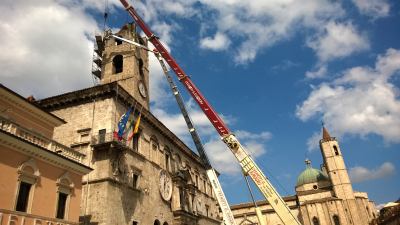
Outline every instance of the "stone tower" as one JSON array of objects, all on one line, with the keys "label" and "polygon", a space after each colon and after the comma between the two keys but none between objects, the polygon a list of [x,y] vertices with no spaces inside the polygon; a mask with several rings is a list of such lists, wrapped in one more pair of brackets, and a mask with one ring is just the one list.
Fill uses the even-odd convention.
[{"label": "stone tower", "polygon": [[[132,45],[110,37],[96,36],[96,47],[91,72],[100,80],[101,84],[37,101],[42,107],[65,121],[63,125],[56,127],[53,138],[63,145],[68,146],[85,155],[84,163],[94,170],[83,178],[82,187],[81,217],[80,222],[86,225],[92,224],[105,225],[221,225],[217,203],[206,175],[206,170],[200,158],[195,154],[176,136],[149,111],[149,97],[148,93],[149,83],[148,60],[147,52]],[[133,25],[127,24],[115,35],[146,45],[146,41],[140,38]],[[119,130],[118,125],[119,119],[133,106],[142,113],[136,111],[128,117],[127,127],[122,138],[115,138],[115,132]],[[133,134],[133,126],[138,126],[137,132]]]},{"label": "stone tower", "polygon": [[[116,39],[111,37],[104,41],[104,51],[102,51],[102,64],[100,80],[102,84],[105,84],[117,81],[125,90],[147,109],[149,109],[149,79],[148,54],[142,49],[133,45]],[[136,33],[134,24],[127,24],[121,28],[121,29],[116,35],[129,40],[134,41],[143,45],[147,45],[147,41],[138,36]]]},{"label": "stone tower", "polygon": [[347,171],[342,154],[340,147],[336,138],[330,136],[326,128],[323,127],[323,136],[320,142],[320,146],[322,153],[325,168],[330,178],[332,183],[333,189],[337,197],[343,199],[354,199],[354,196],[352,187]]},{"label": "stone tower", "polygon": [[343,204],[349,224],[360,224],[360,220],[354,193],[350,179],[345,165],[341,149],[340,149],[338,141],[335,137],[331,137],[329,133],[325,127],[323,127],[322,134],[322,138],[320,141],[320,148],[322,153],[323,159],[323,166],[327,173],[330,179],[332,186],[334,197],[336,197],[343,200]]}]

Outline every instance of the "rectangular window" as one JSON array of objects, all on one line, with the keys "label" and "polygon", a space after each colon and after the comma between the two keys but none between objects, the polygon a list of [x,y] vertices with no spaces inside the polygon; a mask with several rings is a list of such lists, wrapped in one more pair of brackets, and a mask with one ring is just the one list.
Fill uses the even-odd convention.
[{"label": "rectangular window", "polygon": [[132,181],[132,187],[136,189],[137,189],[138,182],[139,176],[138,174],[133,174]]},{"label": "rectangular window", "polygon": [[29,199],[29,195],[30,191],[32,185],[28,183],[24,182],[20,182],[19,190],[18,195],[16,209],[16,211],[27,212],[27,208]]},{"label": "rectangular window", "polygon": [[98,140],[98,144],[104,143],[106,138],[106,129],[102,129],[100,130],[99,131]]},{"label": "rectangular window", "polygon": [[58,199],[57,209],[57,213],[56,218],[63,219],[64,219],[65,212],[66,206],[68,196],[69,195],[61,192],[59,192]]},{"label": "rectangular window", "polygon": [[135,134],[132,140],[132,145],[133,145],[132,147],[133,151],[137,151],[138,153],[139,149],[139,139],[141,135],[141,129],[139,129],[138,133]]}]

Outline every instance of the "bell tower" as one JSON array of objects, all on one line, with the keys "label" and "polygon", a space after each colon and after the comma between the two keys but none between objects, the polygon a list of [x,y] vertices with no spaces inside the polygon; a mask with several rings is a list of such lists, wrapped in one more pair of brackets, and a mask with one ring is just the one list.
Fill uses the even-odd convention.
[{"label": "bell tower", "polygon": [[[101,47],[97,39],[98,47],[96,51],[101,58],[101,69],[98,73],[101,84],[116,82],[147,109],[149,109],[149,69],[148,54],[146,50],[140,48],[112,37],[111,38],[102,39]],[[136,32],[135,25],[133,24],[125,24],[115,35],[147,46],[147,41],[139,36]]]},{"label": "bell tower", "polygon": [[322,154],[325,168],[331,181],[332,185],[333,192],[336,197],[342,200],[344,209],[346,213],[346,217],[349,221],[350,225],[351,224],[357,225],[362,223],[359,217],[359,213],[351,182],[345,165],[341,149],[340,149],[338,141],[335,137],[331,137],[327,130],[323,125],[322,132],[322,138],[320,141],[320,147]]},{"label": "bell tower", "polygon": [[336,138],[330,136],[326,128],[324,126],[322,130],[323,136],[320,142],[320,146],[324,161],[324,165],[331,181],[335,194],[338,198],[345,199],[354,199],[353,189],[349,178],[340,147]]}]

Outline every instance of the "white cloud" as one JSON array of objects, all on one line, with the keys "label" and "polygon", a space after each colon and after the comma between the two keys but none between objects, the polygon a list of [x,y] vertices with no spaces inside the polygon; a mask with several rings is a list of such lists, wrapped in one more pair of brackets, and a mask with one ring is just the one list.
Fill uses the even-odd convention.
[{"label": "white cloud", "polygon": [[388,16],[390,11],[390,7],[389,3],[385,0],[352,0],[362,15],[363,14],[373,17],[374,18],[384,17]]},{"label": "white cloud", "polygon": [[308,120],[316,116],[321,117],[326,123],[332,133],[338,136],[346,134],[354,134],[362,137],[371,134],[376,134],[381,136],[388,143],[399,143],[400,125],[400,110],[399,89],[394,85],[391,82],[394,77],[399,75],[400,67],[400,50],[388,49],[385,54],[378,57],[374,68],[366,67],[355,67],[347,70],[338,78],[330,83],[323,83],[319,86],[314,88],[306,100],[297,106],[296,113],[297,117],[304,121]]},{"label": "white cloud", "polygon": [[[241,169],[237,160],[227,146],[219,139],[212,138],[204,144],[204,146],[208,156],[210,157],[211,163],[220,173],[232,176],[237,175],[241,173]],[[271,133],[267,132],[261,132],[259,134],[241,130],[243,131],[236,131],[237,136],[239,140],[251,156],[254,159],[263,155],[267,152],[265,144],[271,137]]]},{"label": "white cloud", "polygon": [[[206,38],[200,41],[200,47],[206,48],[214,51],[227,49],[227,45],[233,40],[238,41],[237,45],[230,49],[234,54],[234,61],[240,64],[253,61],[258,53],[264,49],[280,41],[288,40],[297,31],[304,28],[318,29],[332,19],[340,18],[345,14],[340,4],[327,0],[295,1],[294,0],[276,1],[265,1],[261,0],[246,2],[235,0],[203,0],[199,1],[189,0],[151,0],[144,2],[140,1],[134,4],[137,11],[143,14],[144,20],[151,24],[158,24],[162,21],[165,21],[166,16],[174,16],[188,19],[195,18],[200,24],[200,32],[201,36]],[[171,34],[178,35],[182,31],[176,30],[169,30]],[[210,33],[215,34],[213,38]]]},{"label": "white cloud", "polygon": [[[172,131],[181,138],[185,140],[190,140],[191,143],[189,132],[187,126],[183,117],[181,113],[169,113],[161,108],[156,108],[152,110],[153,114],[161,121]],[[187,110],[197,130],[201,136],[206,135],[214,134],[214,129],[208,119],[203,112],[196,108],[191,107],[190,105],[186,104]],[[177,105],[174,101],[173,104]]]},{"label": "white cloud", "polygon": [[[237,175],[241,170],[237,161],[232,153],[220,139],[219,136],[210,122],[203,112],[197,107],[192,99],[185,104],[191,118],[199,134],[203,141],[204,147],[208,156],[210,159],[211,163],[220,173],[228,175]],[[190,146],[193,146],[193,141],[189,133],[187,126],[181,113],[169,113],[161,108],[156,108],[152,110],[154,115],[182,140]],[[244,130],[239,130],[234,132],[245,148],[246,148],[253,158],[256,158],[266,153],[265,143],[273,136],[270,132],[265,131],[258,133],[254,133]],[[234,123],[236,119],[229,116],[225,116],[221,115],[222,119],[228,124]]]},{"label": "white cloud", "polygon": [[91,77],[91,65],[93,42],[89,39],[97,28],[96,22],[84,12],[84,8],[78,4],[62,4],[52,0],[45,1],[3,1],[0,5],[0,45],[0,77],[5,85],[26,96],[32,94],[39,98],[89,86],[92,84]]},{"label": "white cloud", "polygon": [[307,45],[315,51],[318,57],[321,62],[326,62],[338,58],[342,58],[351,55],[351,54],[365,50],[369,48],[369,43],[366,37],[360,34],[352,24],[348,22],[346,23],[339,23],[331,21],[325,25],[324,29],[321,34],[317,34],[314,38],[308,40]]},{"label": "white cloud", "polygon": [[308,71],[306,72],[306,76],[307,78],[311,78],[312,79],[325,77],[327,73],[327,66],[325,65],[323,65],[317,68],[315,69],[317,70],[312,71]]},{"label": "white cloud", "polygon": [[309,152],[313,151],[318,149],[319,145],[319,141],[321,140],[322,136],[320,132],[315,132],[307,141],[307,148]]},{"label": "white cloud", "polygon": [[218,33],[220,32],[216,33],[214,37],[207,37],[200,40],[200,47],[204,49],[208,49],[216,51],[223,50],[227,49],[228,48],[230,44],[230,40],[222,33]]},{"label": "white cloud", "polygon": [[371,180],[380,179],[390,176],[394,174],[395,174],[395,167],[392,163],[388,162],[384,162],[379,168],[371,169],[370,169],[360,166],[353,167],[349,169],[349,175],[351,179],[352,182],[357,183],[358,183]]}]

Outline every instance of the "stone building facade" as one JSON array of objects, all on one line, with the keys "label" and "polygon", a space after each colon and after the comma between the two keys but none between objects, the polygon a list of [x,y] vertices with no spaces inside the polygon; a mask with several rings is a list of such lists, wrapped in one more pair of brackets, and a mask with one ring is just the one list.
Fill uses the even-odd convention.
[{"label": "stone building facade", "polygon": [[85,155],[57,142],[52,139],[54,128],[65,123],[63,120],[41,109],[27,100],[0,84],[0,225],[16,225],[22,224],[26,225],[49,224],[78,225],[80,213],[80,206],[82,186],[81,184],[82,176],[90,172],[90,168],[81,163]]},{"label": "stone building facade", "polygon": [[[84,163],[95,170],[83,178],[83,197],[81,203],[81,222],[85,224],[118,225],[139,224],[170,225],[213,225],[221,223],[218,206],[204,167],[199,157],[193,152],[149,111],[149,77],[147,52],[129,44],[113,39],[96,36],[98,57],[94,59],[98,70],[94,72],[100,80],[100,84],[89,88],[51,97],[38,101],[41,106],[67,122],[55,129],[54,139],[86,155]],[[118,120],[131,106],[134,110],[127,124],[141,115],[139,132],[130,143],[126,138],[118,141],[112,133],[118,129]],[[116,34],[124,38],[145,44],[147,42],[136,34],[134,26],[129,24],[124,27]]]},{"label": "stone building facade", "polygon": [[[320,149],[322,154],[323,160],[320,170],[312,168],[310,160],[306,160],[306,169],[299,175],[296,186],[296,195],[285,197],[283,198],[293,213],[303,225],[369,225],[372,220],[376,217],[376,211],[374,203],[369,200],[367,193],[354,191],[343,158],[342,151],[336,138],[330,136],[325,127],[323,127],[322,138],[320,141]],[[257,224],[258,220],[255,213],[254,205],[249,203],[245,203],[231,206],[236,221],[238,225]],[[257,204],[262,210],[265,219],[268,225],[282,225],[282,223],[269,204],[265,201],[261,201]]]}]

